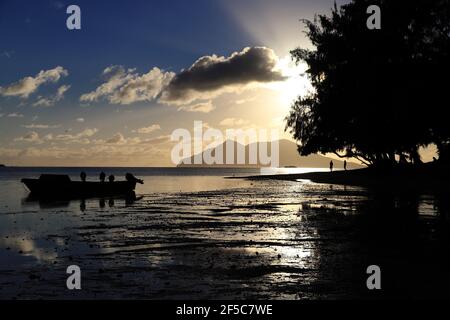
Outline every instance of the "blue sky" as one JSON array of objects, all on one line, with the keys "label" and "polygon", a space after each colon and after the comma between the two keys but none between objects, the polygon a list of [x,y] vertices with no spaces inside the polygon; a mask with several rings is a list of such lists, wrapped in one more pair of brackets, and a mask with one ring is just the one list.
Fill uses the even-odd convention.
[{"label": "blue sky", "polygon": [[[192,128],[193,120],[200,120],[213,127],[238,126],[245,127],[282,126],[282,119],[289,109],[290,99],[304,92],[307,82],[298,76],[302,70],[288,61],[288,50],[299,46],[308,47],[299,18],[313,18],[314,13],[329,12],[333,1],[256,0],[240,1],[236,0],[156,1],[50,1],[0,0],[0,163],[23,165],[94,165],[105,162],[110,165],[169,165],[167,138],[175,128]],[[65,9],[72,3],[81,7],[81,30],[67,30]],[[203,56],[212,67],[206,72],[181,72],[194,66],[195,62]],[[106,93],[101,93],[101,86],[114,84],[115,78],[121,84]],[[242,65],[249,70],[236,70]]]}]

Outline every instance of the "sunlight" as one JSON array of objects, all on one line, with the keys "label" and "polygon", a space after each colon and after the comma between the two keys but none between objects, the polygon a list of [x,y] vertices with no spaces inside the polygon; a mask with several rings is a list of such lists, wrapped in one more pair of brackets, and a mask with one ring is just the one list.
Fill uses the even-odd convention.
[{"label": "sunlight", "polygon": [[282,108],[288,110],[295,99],[299,96],[304,96],[311,88],[310,83],[305,73],[308,66],[304,63],[297,65],[292,61],[291,57],[287,55],[283,58],[280,59],[276,67],[277,69],[281,70],[282,74],[288,79],[282,82],[271,83],[267,86],[272,89],[278,92],[278,97],[281,104]]}]

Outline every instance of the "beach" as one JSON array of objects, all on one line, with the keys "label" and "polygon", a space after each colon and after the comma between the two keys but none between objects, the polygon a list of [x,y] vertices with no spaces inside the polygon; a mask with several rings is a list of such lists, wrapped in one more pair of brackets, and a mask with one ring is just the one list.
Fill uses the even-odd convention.
[{"label": "beach", "polygon": [[[395,299],[443,297],[450,283],[446,254],[449,248],[447,207],[442,199],[433,194],[401,194],[377,193],[365,187],[280,179],[224,179],[228,176],[251,176],[254,172],[199,171],[181,174],[175,171],[143,176],[146,188],[138,189],[135,201],[118,198],[76,200],[50,203],[29,200],[15,177],[25,172],[1,174],[0,191],[0,297],[4,299],[306,299]],[[366,288],[367,266],[379,265],[382,271],[382,290],[374,292]],[[67,268],[71,264],[81,268],[81,290],[66,289]]]}]

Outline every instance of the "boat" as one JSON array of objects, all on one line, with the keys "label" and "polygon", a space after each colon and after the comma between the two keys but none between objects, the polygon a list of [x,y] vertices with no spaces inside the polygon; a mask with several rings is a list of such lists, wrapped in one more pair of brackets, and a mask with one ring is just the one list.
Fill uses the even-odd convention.
[{"label": "boat", "polygon": [[127,179],[126,181],[119,181],[109,182],[101,181],[97,182],[89,181],[72,181],[68,175],[48,174],[43,174],[37,179],[29,179],[25,178],[20,181],[29,189],[32,196],[46,198],[80,198],[95,197],[112,196],[133,194],[137,183],[143,183],[141,179],[136,179],[133,175],[129,174],[126,175]]}]

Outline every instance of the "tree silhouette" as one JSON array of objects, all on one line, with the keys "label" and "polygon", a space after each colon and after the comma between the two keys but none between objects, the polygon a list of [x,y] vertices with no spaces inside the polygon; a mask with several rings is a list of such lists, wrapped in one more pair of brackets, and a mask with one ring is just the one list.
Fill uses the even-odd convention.
[{"label": "tree silhouette", "polygon": [[[412,0],[407,2],[391,0],[372,1],[355,0],[338,8],[335,4],[330,16],[319,15],[312,21],[303,20],[307,28],[306,33],[314,46],[313,50],[298,48],[290,52],[297,63],[304,61],[308,64],[307,74],[314,88],[307,96],[300,97],[292,104],[286,127],[299,143],[299,151],[303,156],[315,153],[334,153],[340,157],[355,157],[367,165],[390,166],[400,162],[420,163],[419,147],[434,143],[439,149],[440,160],[450,161],[450,132],[446,115],[446,97],[449,87],[442,77],[449,75],[450,0],[427,1],[423,0]],[[367,7],[376,3],[381,9],[381,29],[370,30],[366,27]]]}]

